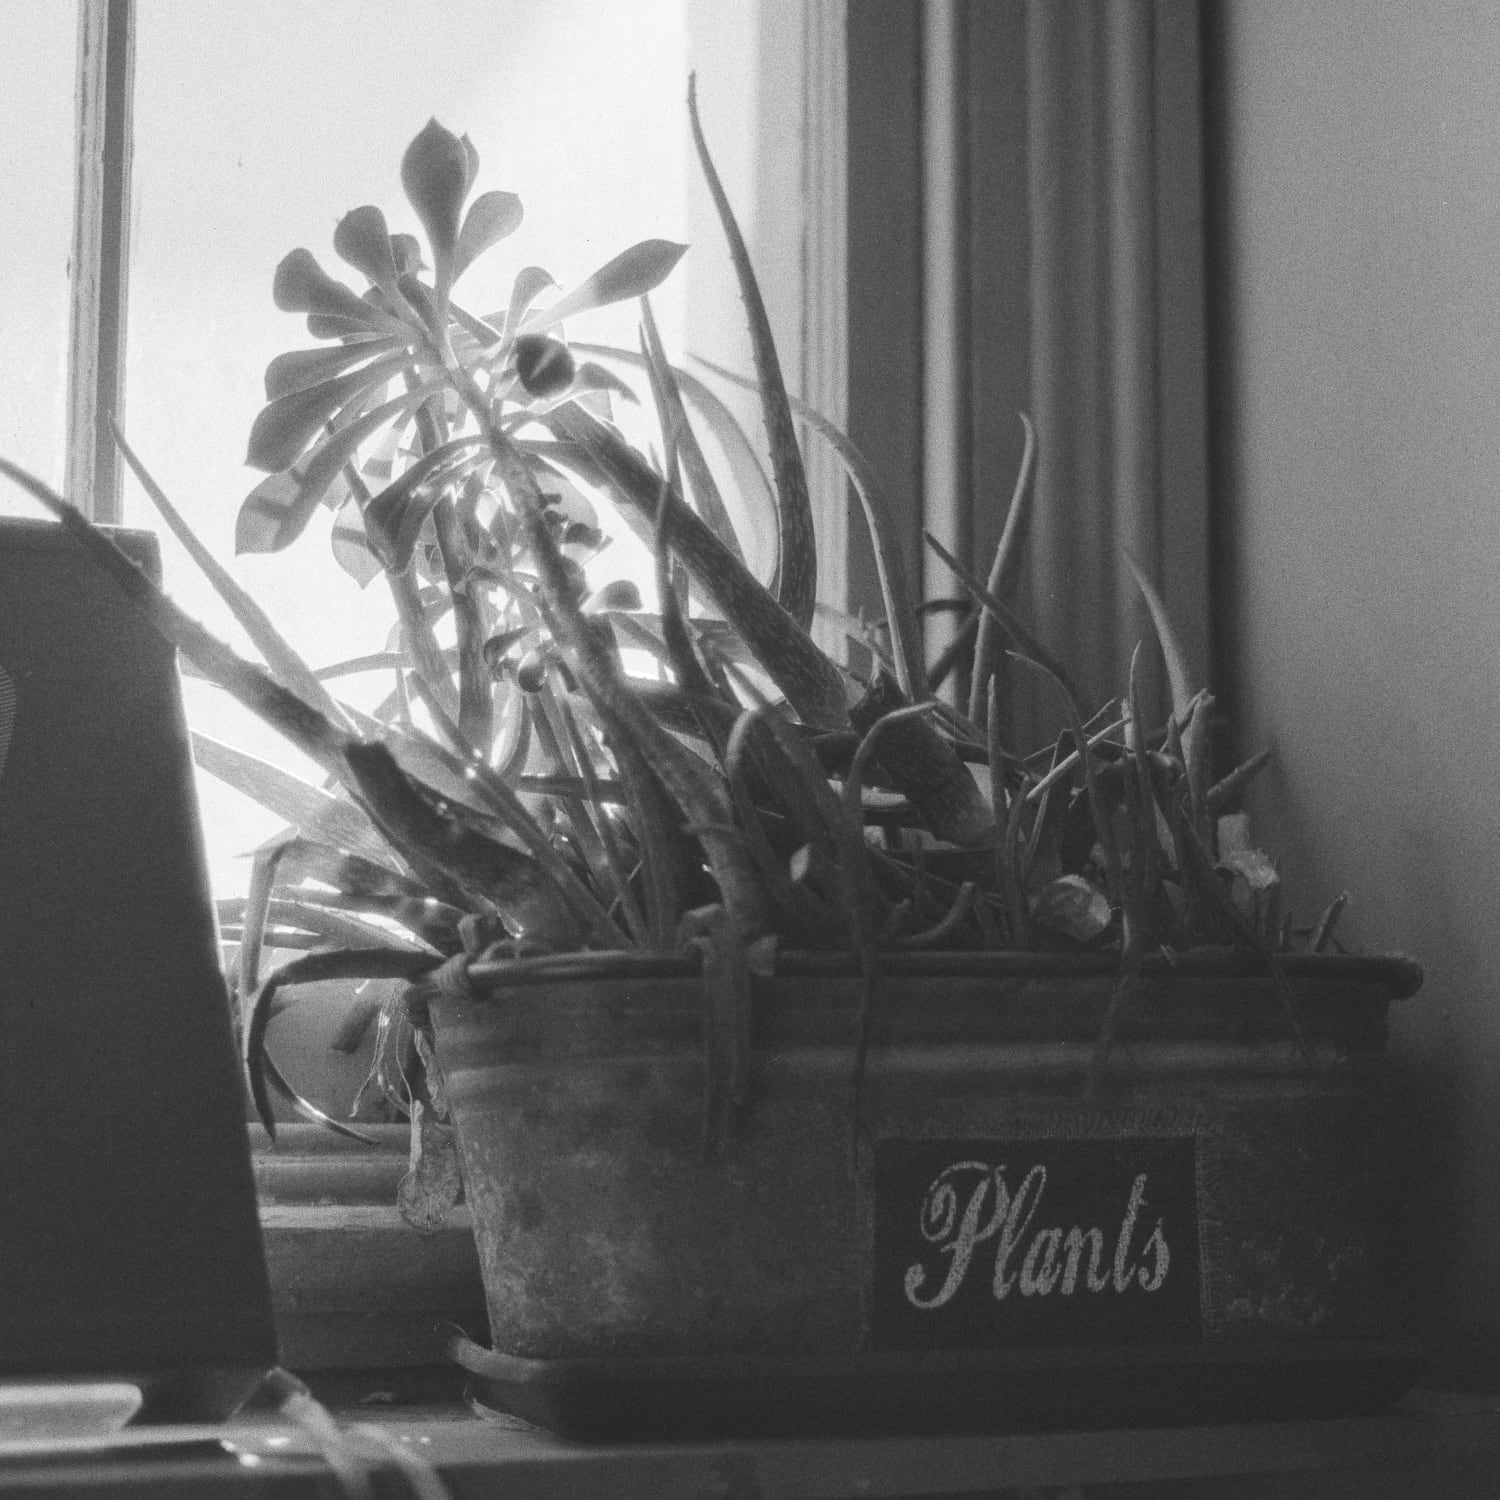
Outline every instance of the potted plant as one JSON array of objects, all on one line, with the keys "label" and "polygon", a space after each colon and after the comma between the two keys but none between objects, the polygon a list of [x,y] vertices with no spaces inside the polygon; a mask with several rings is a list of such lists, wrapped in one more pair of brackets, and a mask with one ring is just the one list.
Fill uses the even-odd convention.
[{"label": "potted plant", "polygon": [[[271,722],[328,774],[316,788],[205,745],[205,762],[288,813],[289,833],[261,852],[240,920],[237,973],[250,1084],[269,1131],[276,1092],[309,1116],[264,1046],[268,1019],[307,982],[356,975],[405,981],[381,1012],[372,1081],[412,1121],[415,1160],[401,1193],[414,1222],[435,1222],[460,1191],[452,1122],[485,1275],[494,1350],[457,1349],[502,1402],[582,1432],[1091,1421],[1368,1408],[1412,1378],[1381,1269],[1378,1069],[1388,1004],[1421,983],[1413,963],[1330,952],[1336,907],[1304,928],[1284,905],[1276,869],[1250,842],[1240,799],[1265,756],[1217,775],[1210,768],[1211,697],[1192,688],[1161,600],[1137,571],[1170,682],[1171,709],[1153,718],[1135,665],[1117,700],[1096,710],[1011,606],[1032,444],[995,563],[983,580],[947,559],[972,615],[972,684],[962,707],[936,696],[949,663],[928,671],[877,480],[843,434],[787,397],[753,273],[689,98],[693,132],[747,304],[772,474],[704,378],[667,360],[647,301],[683,251],[660,240],[634,246],[564,296],[535,268],[520,270],[507,308],[480,317],[456,299],[459,277],[520,222],[515,197],[475,187],[473,145],[431,122],[407,148],[401,176],[426,245],[364,206],[339,223],[333,250],[369,283],[358,293],[296,249],[277,268],[275,298],[324,342],[274,359],[248,456],[268,474],[239,512],[240,549],[289,546],[320,504],[339,508],[339,560],[392,590],[391,696],[371,715],[342,704],[191,535],[122,440],[127,460],[248,629],[265,664],[247,663],[183,615],[70,507],[8,463],[2,468],[50,506],[203,672]],[[879,559],[884,616],[837,659],[812,641],[817,571],[797,419],[843,455]],[[603,508],[652,548],[656,599],[584,572],[604,544]],[[1011,682],[1024,671],[1051,685],[1066,728],[1041,750],[1009,743]],[[571,335],[592,307],[637,297],[643,314],[639,349],[594,347]],[[769,516],[779,543],[769,582],[748,568],[731,514]],[[614,420],[631,405],[656,427],[645,446]],[[267,950],[312,949],[262,977]]]}]

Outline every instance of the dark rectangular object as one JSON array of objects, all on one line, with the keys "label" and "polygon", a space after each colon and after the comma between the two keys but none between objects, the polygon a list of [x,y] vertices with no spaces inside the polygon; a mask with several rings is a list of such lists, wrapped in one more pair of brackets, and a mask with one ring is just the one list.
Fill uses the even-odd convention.
[{"label": "dark rectangular object", "polygon": [[593,1441],[701,1440],[1076,1430],[1142,1426],[1282,1421],[1375,1415],[1412,1388],[1429,1353],[1418,1341],[1229,1340],[1201,1344],[877,1352],[826,1358],[808,1355],[531,1360],[494,1352],[455,1335],[449,1353],[472,1377],[478,1401],[571,1438]]},{"label": "dark rectangular object", "polygon": [[1191,1136],[1149,1137],[1001,1140],[882,1140],[875,1147],[872,1343],[883,1348],[941,1348],[1193,1342],[1203,1338],[1195,1144]]},{"label": "dark rectangular object", "polygon": [[[236,1405],[277,1359],[239,1073],[197,818],[190,754],[173,651],[59,528],[49,523],[0,520],[0,1379],[108,1374],[134,1379],[146,1389],[148,1415],[216,1416]],[[160,571],[155,538],[122,530],[115,539],[151,573]]]}]

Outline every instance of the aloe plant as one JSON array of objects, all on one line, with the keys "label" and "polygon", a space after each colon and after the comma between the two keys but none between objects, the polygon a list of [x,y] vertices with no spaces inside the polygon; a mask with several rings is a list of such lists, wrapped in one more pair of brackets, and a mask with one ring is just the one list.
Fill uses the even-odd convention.
[{"label": "aloe plant", "polygon": [[[1250,843],[1239,801],[1264,755],[1216,779],[1208,764],[1213,699],[1192,687],[1162,601],[1137,569],[1173,693],[1169,715],[1151,720],[1135,668],[1116,702],[1092,706],[1012,604],[1031,468],[1030,443],[999,553],[983,580],[943,553],[978,625],[970,696],[961,710],[936,696],[916,640],[917,620],[877,477],[844,434],[785,394],[756,281],[689,97],[690,118],[750,314],[771,477],[701,371],[671,364],[650,318],[649,295],[672,272],[685,247],[658,240],[634,245],[566,294],[535,266],[518,268],[507,307],[477,314],[459,301],[463,273],[521,222],[513,194],[473,191],[480,163],[473,145],[432,121],[408,146],[400,175],[426,246],[367,205],[342,218],[332,249],[367,284],[358,291],[297,248],[277,268],[273,297],[320,342],[273,359],[247,458],[266,472],[238,513],[238,550],[272,552],[296,544],[319,506],[335,509],[334,556],[362,582],[390,590],[395,628],[386,654],[312,671],[194,538],[121,436],[125,458],[245,626],[263,661],[244,661],[181,613],[68,504],[8,462],[0,468],[53,509],[197,667],[311,755],[327,777],[317,786],[200,737],[200,764],[278,811],[288,829],[257,856],[249,897],[226,907],[250,1081],[269,1131],[275,1092],[308,1116],[350,1130],[289,1088],[264,1043],[269,1019],[304,982],[342,976],[407,980],[380,1014],[371,1083],[426,1130],[441,1106],[423,1023],[423,986],[462,984],[479,991],[522,973],[590,974],[686,957],[701,964],[707,992],[705,1150],[716,1150],[746,1097],[752,970],[774,968],[776,947],[850,951],[872,986],[893,951],[1072,950],[1115,953],[1119,976],[1101,1058],[1151,951],[1209,946],[1256,952],[1272,974],[1297,939],[1327,944],[1336,912],[1296,929],[1274,868]],[[870,665],[857,674],[810,638],[817,567],[797,419],[845,459],[879,557],[884,619],[859,631]],[[642,535],[656,556],[654,602],[626,579],[592,587],[583,567],[605,547],[601,512]],[[1016,671],[1035,671],[1055,691],[1063,732],[1041,748],[1014,744],[1005,682]],[[639,299],[643,333],[635,350],[587,343],[572,334],[595,307]],[[730,512],[764,516],[780,547],[770,579],[752,573]],[[355,669],[388,673],[391,692],[373,714],[341,703],[329,685]],[[654,416],[657,438],[646,451],[614,420],[627,405]],[[306,950],[265,975],[267,953]]]}]

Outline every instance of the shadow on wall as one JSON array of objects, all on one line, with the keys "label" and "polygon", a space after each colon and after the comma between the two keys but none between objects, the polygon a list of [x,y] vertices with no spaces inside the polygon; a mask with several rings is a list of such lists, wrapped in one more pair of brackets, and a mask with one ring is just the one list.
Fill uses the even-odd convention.
[{"label": "shadow on wall", "polygon": [[[1472,1002],[1485,982],[1482,966],[1465,932],[1471,921],[1453,881],[1454,853],[1429,829],[1408,818],[1395,823],[1377,857],[1354,857],[1346,867],[1328,868],[1341,851],[1346,859],[1358,841],[1298,793],[1303,781],[1274,758],[1254,796],[1256,833],[1278,864],[1299,926],[1316,920],[1330,896],[1345,888],[1351,897],[1337,932],[1353,950],[1410,952],[1424,966],[1425,986],[1415,997],[1392,1006],[1388,1072],[1388,1142],[1391,1168],[1388,1228],[1394,1273],[1420,1323],[1444,1330],[1444,1344],[1461,1349],[1480,1335],[1472,1304],[1461,1288],[1463,1219],[1476,1211],[1459,1212],[1462,1155],[1475,1141],[1469,1063],[1462,1059],[1454,1006]],[[1489,1212],[1500,1235],[1499,1204]]]},{"label": "shadow on wall", "polygon": [[[1430,828],[1405,819],[1396,827],[1389,852],[1390,869],[1399,873],[1399,887],[1382,906],[1393,918],[1392,938],[1421,959],[1427,976],[1422,992],[1392,1012],[1388,1130],[1393,1180],[1391,1226],[1397,1250],[1397,1272],[1419,1309],[1450,1331],[1443,1341],[1450,1357],[1458,1357],[1468,1337],[1480,1335],[1477,1300],[1466,1294],[1461,1273],[1463,1233],[1487,1227],[1500,1234],[1500,1205],[1472,1205],[1460,1216],[1460,1155],[1484,1149],[1483,1136],[1495,1130],[1495,1122],[1473,1121],[1472,1068],[1460,1059],[1461,1029],[1454,1021],[1455,1004],[1473,1004],[1486,983],[1482,964],[1466,934],[1473,920],[1453,879],[1453,853]],[[1500,1328],[1492,1314],[1485,1343],[1495,1345]]]}]

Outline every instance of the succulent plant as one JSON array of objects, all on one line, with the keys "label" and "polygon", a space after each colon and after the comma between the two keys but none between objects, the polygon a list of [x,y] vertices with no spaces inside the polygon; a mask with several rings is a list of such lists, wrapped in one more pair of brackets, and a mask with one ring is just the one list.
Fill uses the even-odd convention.
[{"label": "succulent plant", "polygon": [[[1117,701],[1094,708],[1010,604],[1033,464],[1031,433],[998,556],[983,580],[941,551],[969,612],[970,690],[961,708],[938,696],[952,661],[924,667],[914,607],[877,478],[843,433],[787,395],[755,278],[689,96],[689,119],[747,306],[771,474],[708,379],[667,359],[648,302],[685,247],[656,240],[632,246],[567,294],[535,266],[518,270],[507,308],[477,315],[456,300],[463,272],[520,224],[521,203],[507,192],[472,194],[480,159],[470,142],[431,122],[407,148],[400,175],[427,242],[390,230],[380,208],[355,208],[334,231],[333,251],[369,284],[358,292],[298,248],[276,270],[274,296],[320,343],[273,359],[248,461],[267,472],[238,513],[238,549],[269,552],[294,544],[319,506],[335,508],[334,554],[364,584],[384,579],[397,622],[386,654],[313,672],[184,525],[121,436],[122,449],[163,516],[219,587],[264,660],[248,663],[190,620],[69,506],[9,463],[0,467],[56,511],[200,670],[275,726],[327,774],[316,786],[199,737],[199,761],[279,812],[289,827],[257,855],[249,896],[225,910],[239,949],[234,971],[254,1099],[273,1133],[271,1093],[347,1131],[291,1089],[264,1045],[268,1020],[302,982],[380,976],[409,982],[381,1011],[372,1080],[400,1110],[432,1118],[420,986],[457,979],[481,991],[519,973],[588,974],[696,953],[705,977],[706,1149],[717,1147],[746,1096],[752,970],[774,967],[776,947],[851,952],[871,985],[891,951],[1076,950],[1116,954],[1119,980],[1098,1053],[1103,1057],[1150,952],[1210,946],[1252,951],[1274,976],[1293,941],[1326,944],[1335,914],[1294,933],[1275,868],[1250,842],[1239,797],[1265,755],[1214,779],[1208,763],[1212,698],[1193,688],[1160,598],[1137,569],[1171,685],[1171,711],[1153,723],[1134,667]],[[797,423],[844,458],[879,560],[884,618],[853,630],[858,672],[813,642],[817,563]],[[584,567],[605,545],[601,511],[644,537],[655,558],[655,601],[625,579],[592,586]],[[1066,726],[1053,744],[1011,744],[1010,683],[1023,670],[1050,682]],[[585,344],[571,332],[594,307],[635,298],[642,309],[638,349]],[[372,714],[336,700],[327,683],[354,668],[387,672],[391,692]],[[778,541],[770,580],[752,572],[730,514],[766,518]],[[613,418],[628,407],[655,417],[655,442],[633,442]],[[263,977],[267,951],[307,950]]]}]

